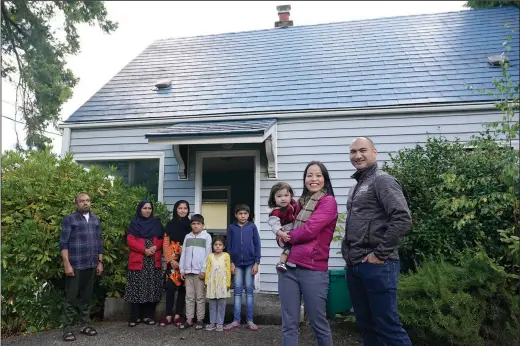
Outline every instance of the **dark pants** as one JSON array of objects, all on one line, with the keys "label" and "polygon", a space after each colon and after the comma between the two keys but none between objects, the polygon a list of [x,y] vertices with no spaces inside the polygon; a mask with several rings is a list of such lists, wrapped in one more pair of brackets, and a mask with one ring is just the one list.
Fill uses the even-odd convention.
[{"label": "dark pants", "polygon": [[79,309],[79,324],[82,326],[86,326],[90,317],[90,304],[92,299],[94,282],[96,269],[92,268],[90,269],[78,270],[74,268],[74,276],[66,276],[65,281],[65,298],[63,318],[64,330],[66,332],[72,331],[74,319],[77,313],[76,309]]},{"label": "dark pants", "polygon": [[364,346],[378,346],[411,345],[411,342],[399,319],[397,304],[397,285],[400,268],[400,261],[388,260],[381,264],[372,264],[367,262],[348,267],[346,276],[357,324],[361,330]]},{"label": "dark pants", "polygon": [[[165,285],[166,287],[166,316],[172,316],[174,306],[174,302],[176,300],[175,309],[175,314],[180,316],[184,313],[185,305],[185,301],[186,291],[185,286],[176,286],[171,280],[167,280]],[[177,299],[175,300],[175,294],[177,291]]]},{"label": "dark pants", "polygon": [[149,302],[145,303],[132,303],[131,306],[131,322],[135,322],[139,319],[149,318],[153,320],[155,319],[155,313],[156,303],[154,302]]},{"label": "dark pants", "polygon": [[312,270],[301,267],[288,267],[287,272],[278,274],[278,286],[281,306],[282,322],[283,346],[298,346],[298,341],[301,299],[302,295],[310,324],[314,332],[316,343],[319,346],[333,346],[330,328],[326,315],[326,306],[329,283],[328,271],[320,271]]}]

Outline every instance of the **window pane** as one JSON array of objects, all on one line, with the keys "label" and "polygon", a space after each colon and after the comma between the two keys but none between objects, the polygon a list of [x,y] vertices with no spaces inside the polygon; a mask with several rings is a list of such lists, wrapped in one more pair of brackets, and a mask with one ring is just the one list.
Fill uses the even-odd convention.
[{"label": "window pane", "polygon": [[140,185],[145,186],[149,193],[154,195],[156,199],[158,195],[159,169],[159,159],[138,159],[136,160],[119,160],[79,161],[77,162],[87,168],[93,165],[104,168],[108,174],[111,166],[116,166],[116,171],[113,176],[121,178],[123,182],[131,186]]}]

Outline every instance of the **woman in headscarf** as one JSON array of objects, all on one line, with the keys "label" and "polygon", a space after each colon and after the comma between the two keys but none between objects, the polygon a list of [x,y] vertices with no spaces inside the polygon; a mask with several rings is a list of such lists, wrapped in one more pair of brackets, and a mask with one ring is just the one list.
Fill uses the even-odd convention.
[{"label": "woman in headscarf", "polygon": [[[190,210],[188,201],[180,200],[175,203],[173,210],[173,216],[166,226],[165,230],[163,247],[164,251],[164,256],[166,260],[167,264],[165,276],[166,300],[166,317],[160,321],[160,326],[165,326],[174,323],[175,327],[181,325],[181,319],[185,306],[185,297],[186,293],[184,284],[180,277],[179,264],[180,258],[182,251],[182,246],[185,237],[191,230],[189,215]],[[174,317],[172,322],[175,292],[177,292],[177,296]]]},{"label": "woman in headscarf", "polygon": [[127,242],[130,250],[128,263],[127,284],[124,297],[125,301],[131,303],[131,318],[128,326],[133,327],[142,321],[147,324],[154,325],[155,310],[156,304],[160,300],[163,287],[163,280],[161,264],[161,260],[164,230],[159,219],[153,216],[153,206],[152,201],[142,200],[137,207],[136,215],[131,222],[128,229]]}]

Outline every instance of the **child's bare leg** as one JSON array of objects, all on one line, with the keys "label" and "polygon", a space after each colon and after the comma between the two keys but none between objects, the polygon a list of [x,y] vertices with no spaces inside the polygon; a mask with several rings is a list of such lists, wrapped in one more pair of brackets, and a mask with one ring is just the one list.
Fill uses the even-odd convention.
[{"label": "child's bare leg", "polygon": [[288,256],[286,253],[282,253],[280,256],[280,262],[285,263],[287,262]]}]

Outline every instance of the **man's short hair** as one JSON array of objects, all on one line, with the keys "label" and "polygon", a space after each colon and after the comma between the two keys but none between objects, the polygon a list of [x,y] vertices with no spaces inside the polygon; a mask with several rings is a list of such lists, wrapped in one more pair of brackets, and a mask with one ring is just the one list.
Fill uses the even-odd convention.
[{"label": "man's short hair", "polygon": [[204,224],[204,217],[200,214],[193,214],[190,220],[190,223],[197,222],[201,222],[199,223]]},{"label": "man's short hair", "polygon": [[373,147],[374,149],[375,147],[375,145],[373,141],[368,137],[360,136],[361,137],[357,137],[351,142],[353,142],[358,139],[365,139],[369,141]]},{"label": "man's short hair", "polygon": [[245,211],[250,214],[250,209],[248,205],[244,204],[237,204],[235,208],[235,214],[236,214],[241,211]]},{"label": "man's short hair", "polygon": [[74,200],[77,205],[78,201],[78,198],[81,196],[85,195],[89,196],[90,199],[90,195],[87,193],[85,192],[81,192],[76,195]]}]

